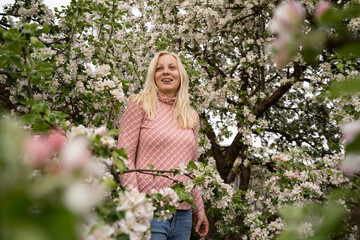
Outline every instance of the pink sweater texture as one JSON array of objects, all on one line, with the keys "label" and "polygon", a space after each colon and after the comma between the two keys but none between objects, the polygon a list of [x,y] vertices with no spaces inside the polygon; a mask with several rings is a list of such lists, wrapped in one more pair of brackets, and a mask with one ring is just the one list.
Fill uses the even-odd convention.
[{"label": "pink sweater texture", "polygon": [[[159,92],[158,97],[158,103],[156,107],[155,119],[152,121],[148,119],[141,105],[139,106],[130,100],[125,110],[121,124],[118,146],[127,149],[128,157],[128,163],[127,167],[130,169],[150,169],[149,164],[153,165],[155,170],[168,170],[182,165],[186,165],[191,161],[197,161],[197,157],[199,122],[199,117],[196,113],[197,121],[195,128],[191,129],[183,129],[177,126],[173,113],[173,105],[176,98],[171,98]],[[121,175],[120,179],[123,184],[132,186],[138,188],[139,191],[148,193],[152,189],[160,189],[173,186],[174,182],[167,178],[158,176],[154,179],[152,175],[134,172]],[[196,212],[204,208],[200,190],[197,186],[191,193],[196,198],[194,203],[197,208],[192,212]],[[180,210],[191,209],[189,204],[183,202],[176,208]],[[177,176],[171,178],[184,182],[192,180],[185,176]]]}]

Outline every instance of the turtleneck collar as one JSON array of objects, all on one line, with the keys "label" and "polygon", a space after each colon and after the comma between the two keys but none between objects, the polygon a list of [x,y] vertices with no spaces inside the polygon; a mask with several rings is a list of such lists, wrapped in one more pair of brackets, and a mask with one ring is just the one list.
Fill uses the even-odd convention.
[{"label": "turtleneck collar", "polygon": [[176,97],[170,97],[160,92],[158,92],[158,100],[167,104],[172,105],[173,105],[176,99]]}]

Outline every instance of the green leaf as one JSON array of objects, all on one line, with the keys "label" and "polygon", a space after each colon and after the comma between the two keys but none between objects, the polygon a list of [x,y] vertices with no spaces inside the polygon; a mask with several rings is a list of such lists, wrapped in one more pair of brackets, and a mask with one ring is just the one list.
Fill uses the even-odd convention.
[{"label": "green leaf", "polygon": [[116,240],[129,240],[130,239],[128,235],[124,234],[120,234],[122,235],[118,235],[116,238]]},{"label": "green leaf", "polygon": [[10,61],[20,70],[23,70],[24,68],[24,66],[21,59],[17,57],[13,56],[9,57]]},{"label": "green leaf", "polygon": [[358,134],[356,138],[351,143],[347,144],[345,149],[346,149],[347,152],[360,152],[360,134]]},{"label": "green leaf", "polygon": [[111,190],[116,188],[117,186],[117,184],[115,180],[111,178],[106,178],[106,179],[102,181],[102,186],[106,189],[107,189]]},{"label": "green leaf", "polygon": [[21,49],[22,47],[19,41],[17,40],[10,42],[7,46],[7,50],[8,50],[18,55],[20,55],[22,53],[22,49]]},{"label": "green leaf", "polygon": [[9,42],[19,38],[19,33],[18,29],[14,28],[12,28],[2,34],[3,37],[5,41]]},{"label": "green leaf", "polygon": [[8,59],[4,57],[0,57],[0,68],[4,68],[8,61]]},{"label": "green leaf", "polygon": [[291,207],[286,207],[282,208],[279,210],[279,214],[286,219],[287,222],[295,221],[295,223],[298,219],[303,217],[302,209],[297,207],[293,207],[289,206]]},{"label": "green leaf", "polygon": [[115,164],[119,170],[121,172],[119,173],[124,173],[124,172],[126,169],[126,167],[122,159],[120,159],[118,153],[115,151],[113,151],[112,154],[113,159]]},{"label": "green leaf", "polygon": [[154,166],[152,164],[148,164],[148,166],[151,168],[149,169],[154,169]]},{"label": "green leaf", "polygon": [[31,82],[36,85],[41,83],[41,73],[40,73],[36,71],[37,72],[33,72],[31,75]]},{"label": "green leaf", "polygon": [[333,203],[329,203],[331,204],[328,204],[322,209],[324,214],[323,222],[320,228],[317,233],[318,237],[320,237],[320,239],[327,239],[328,236],[335,231],[335,232],[340,230],[341,232],[342,221],[345,215],[346,215],[346,211],[344,207],[338,204]]},{"label": "green leaf", "polygon": [[111,136],[116,135],[118,135],[122,132],[118,129],[111,129],[108,133],[107,135]]},{"label": "green leaf", "polygon": [[30,42],[34,47],[39,48],[43,48],[45,46],[38,38],[31,36],[30,38]]},{"label": "green leaf", "polygon": [[192,161],[190,161],[188,165],[190,167],[196,170],[198,170],[198,168],[196,164]]},{"label": "green leaf", "polygon": [[334,83],[330,85],[330,98],[334,98],[338,97],[342,95],[349,94],[354,94],[359,92],[360,90],[360,75],[357,75],[357,76],[351,79],[346,80],[341,82],[334,82]]},{"label": "green leaf", "polygon": [[335,25],[341,22],[342,19],[338,15],[336,10],[334,9],[329,9],[329,10],[323,13],[318,20],[319,20],[319,23],[325,25]]},{"label": "green leaf", "polygon": [[43,33],[47,34],[51,30],[50,26],[46,25],[43,25],[42,28],[37,30],[37,34],[39,35]]},{"label": "green leaf", "polygon": [[205,182],[205,178],[203,177],[195,177],[194,179],[194,183],[204,183]]},{"label": "green leaf", "polygon": [[303,57],[306,62],[312,64],[316,63],[316,57],[320,54],[326,39],[326,36],[324,32],[320,31],[312,30],[308,35],[303,38],[303,43],[304,41],[302,52],[301,52]]},{"label": "green leaf", "polygon": [[45,110],[47,107],[45,103],[41,102],[42,103],[38,103],[34,105],[33,106],[31,112],[45,112]]},{"label": "green leaf", "polygon": [[114,149],[114,151],[116,151],[118,155],[126,159],[128,159],[127,152],[125,148],[121,148],[119,149]]},{"label": "green leaf", "polygon": [[339,64],[336,64],[337,69],[341,70],[342,71],[344,67],[345,66],[341,63],[337,63]]},{"label": "green leaf", "polygon": [[336,49],[336,52],[342,56],[346,58],[354,57],[356,58],[360,57],[360,41],[358,42],[351,43],[341,46],[340,48]]},{"label": "green leaf", "polygon": [[65,113],[59,111],[55,111],[52,113],[52,117],[56,118],[56,119],[60,120],[64,119],[69,118],[69,115]]},{"label": "green leaf", "polygon": [[27,125],[33,124],[38,117],[41,118],[41,116],[39,113],[38,116],[36,116],[33,114],[25,114],[27,115],[23,115],[21,118],[22,122]]},{"label": "green leaf", "polygon": [[37,122],[33,124],[32,129],[36,132],[41,132],[45,133],[52,129],[52,127],[50,125],[43,121],[39,122]]},{"label": "green leaf", "polygon": [[35,34],[36,30],[39,25],[36,23],[26,23],[28,24],[24,24],[23,34],[24,33],[28,33],[32,35]]}]

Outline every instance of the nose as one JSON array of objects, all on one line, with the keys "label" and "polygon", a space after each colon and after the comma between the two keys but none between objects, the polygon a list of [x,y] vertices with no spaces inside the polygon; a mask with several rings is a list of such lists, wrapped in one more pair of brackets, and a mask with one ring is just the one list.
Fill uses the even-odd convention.
[{"label": "nose", "polygon": [[163,73],[165,75],[169,74],[169,69],[166,67],[165,66]]}]

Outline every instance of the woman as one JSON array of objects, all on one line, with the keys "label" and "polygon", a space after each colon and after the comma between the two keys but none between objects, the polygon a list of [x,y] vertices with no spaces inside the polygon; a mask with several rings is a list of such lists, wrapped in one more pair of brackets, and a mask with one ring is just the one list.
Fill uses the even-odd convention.
[{"label": "woman", "polygon": [[[148,164],[152,164],[154,169],[165,170],[177,167],[190,161],[197,161],[197,142],[199,126],[199,118],[197,114],[190,106],[188,92],[189,81],[186,71],[179,58],[176,54],[163,51],[157,54],[151,62],[149,67],[144,89],[141,93],[130,97],[129,102],[122,119],[118,147],[125,147],[128,152],[128,169],[149,169]],[[173,218],[165,222],[153,219],[151,225],[151,239],[155,240],[164,239],[178,239],[184,240],[190,238],[192,223],[192,216],[194,216],[195,230],[201,237],[207,235],[208,229],[208,221],[205,215],[202,199],[199,189],[195,188],[192,193],[195,198],[196,209],[192,211],[189,204],[185,202],[180,203]],[[142,192],[148,192],[152,189],[159,189],[173,186],[173,181],[163,177],[157,177],[133,172],[121,175],[121,180],[123,184],[138,188]],[[189,181],[187,177],[175,176],[176,180]]]}]

